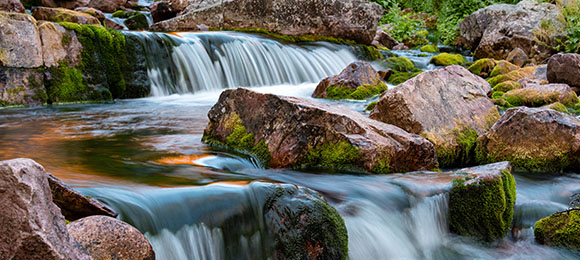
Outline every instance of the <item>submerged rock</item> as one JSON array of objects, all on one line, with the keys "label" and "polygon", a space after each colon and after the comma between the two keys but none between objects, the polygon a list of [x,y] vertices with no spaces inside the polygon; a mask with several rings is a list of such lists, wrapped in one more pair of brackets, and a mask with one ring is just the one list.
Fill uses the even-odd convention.
[{"label": "submerged rock", "polygon": [[90,255],[94,259],[108,259],[131,260],[155,260],[155,255],[152,247],[143,234],[138,230],[132,226],[122,221],[106,216],[92,216],[83,218],[70,223],[66,226],[69,233]]},{"label": "submerged rock", "polygon": [[[354,0],[284,0],[280,1],[260,0],[227,0],[223,1],[196,2],[192,3],[181,16],[154,24],[150,29],[160,31],[176,31],[197,30],[198,25],[205,24],[211,29],[259,29],[284,35],[299,36],[313,35],[320,36],[327,36],[352,40],[364,44],[370,44],[375,36],[377,24],[382,17],[383,11],[380,5],[371,2]],[[179,5],[175,5],[177,11]]]},{"label": "submerged rock", "polygon": [[16,160],[0,161],[0,188],[2,195],[0,206],[2,210],[0,217],[0,259],[92,259],[78,245],[66,231],[65,220],[57,206],[53,203],[46,172],[42,166],[29,159],[14,159]]},{"label": "submerged rock", "polygon": [[34,18],[38,20],[42,20],[56,22],[70,22],[80,24],[85,24],[100,25],[100,21],[96,18],[86,13],[69,10],[70,9],[59,8],[37,7],[33,13]]},{"label": "submerged rock", "polygon": [[576,93],[580,93],[580,77],[577,75],[580,75],[580,55],[569,53],[564,54],[557,54],[551,57],[548,62],[547,69],[547,80],[551,83],[561,83],[568,84]]},{"label": "submerged rock", "polygon": [[534,234],[536,242],[546,245],[553,246],[562,247],[574,250],[580,250],[580,210],[575,210],[556,213],[548,217],[539,220],[534,227]]},{"label": "submerged rock", "polygon": [[[485,58],[506,59],[510,52],[516,48],[520,48],[526,55],[534,60],[538,63],[549,57],[552,51],[550,48],[538,43],[534,37],[534,31],[540,30],[543,23],[549,23],[553,28],[551,33],[556,33],[563,32],[564,25],[559,21],[560,11],[556,5],[547,3],[540,3],[530,0],[520,1],[517,5],[503,4],[497,4],[488,6],[475,12],[464,19],[459,25],[460,33],[466,48],[473,50],[475,58]],[[554,38],[555,34],[547,37]]]},{"label": "submerged rock", "polygon": [[375,70],[368,62],[361,61],[357,61],[348,65],[340,74],[323,79],[317,86],[312,96],[316,98],[341,99],[357,99],[362,100],[379,94],[388,89],[386,84],[382,80],[381,76]]},{"label": "submerged rock", "polygon": [[580,120],[573,116],[550,109],[544,108],[537,108],[520,107],[508,109],[497,123],[485,134],[477,139],[477,160],[482,163],[501,161],[510,161],[516,169],[541,172],[559,173],[565,170],[576,170],[580,168]]},{"label": "submerged rock", "polygon": [[48,175],[48,179],[54,203],[61,209],[61,212],[67,220],[72,221],[82,218],[94,215],[103,215],[113,217],[117,217],[118,213],[95,199],[86,197],[65,184],[57,178],[49,174]]},{"label": "submerged rock", "polygon": [[498,163],[463,169],[456,171],[452,188],[449,194],[449,209],[448,222],[450,231],[460,235],[476,237],[487,241],[491,241],[504,237],[508,231],[513,218],[513,209],[516,198],[516,182],[511,172],[512,168],[509,162]]},{"label": "submerged rock", "polygon": [[425,72],[393,89],[387,91],[380,98],[375,108],[371,111],[370,118],[400,127],[409,132],[421,135],[426,138],[434,144],[441,168],[468,164],[472,161],[476,138],[484,133],[499,119],[499,113],[488,95],[491,91],[489,84],[481,78],[474,75],[461,66],[450,66],[441,69]]},{"label": "submerged rock", "polygon": [[258,93],[241,88],[222,92],[219,100],[208,113],[210,121],[204,133],[203,142],[213,144],[224,144],[232,148],[250,153],[260,160],[266,166],[275,168],[294,167],[311,167],[334,168],[378,173],[401,172],[432,169],[437,168],[436,155],[431,143],[418,135],[410,134],[397,127],[369,119],[360,114],[342,106],[321,104],[305,99]]},{"label": "submerged rock", "polygon": [[38,30],[36,26],[37,21],[32,16],[24,14],[0,12],[0,43],[0,66],[8,67],[31,68],[36,68],[43,65],[42,49],[42,45]]}]

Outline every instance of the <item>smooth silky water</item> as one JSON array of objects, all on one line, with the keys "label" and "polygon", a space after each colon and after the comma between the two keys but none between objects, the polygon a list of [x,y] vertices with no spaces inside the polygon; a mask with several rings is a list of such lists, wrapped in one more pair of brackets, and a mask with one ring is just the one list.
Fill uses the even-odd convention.
[{"label": "smooth silky water", "polygon": [[[319,174],[281,169],[264,169],[252,159],[229,151],[213,150],[200,141],[208,120],[207,113],[223,89],[242,86],[261,92],[309,98],[319,80],[329,75],[336,74],[356,57],[350,47],[327,44],[291,45],[260,37],[240,33],[166,34],[141,33],[142,40],[149,49],[149,75],[153,84],[153,97],[133,100],[119,100],[111,104],[64,105],[35,108],[13,108],[0,110],[0,160],[21,157],[31,158],[45,166],[47,170],[84,193],[105,202],[119,212],[121,219],[134,225],[146,235],[154,247],[158,259],[266,259],[271,253],[264,250],[267,240],[259,206],[260,194],[254,187],[262,182],[290,183],[309,187],[320,192],[343,215],[349,234],[349,259],[580,259],[577,253],[535,244],[531,227],[539,219],[566,208],[569,195],[580,190],[580,175],[572,173],[561,177],[545,177],[516,174],[517,196],[512,230],[504,240],[489,244],[450,234],[447,229],[446,215],[448,199],[441,191],[448,188],[449,180],[437,175],[411,176],[399,174],[379,176],[361,176],[338,174]],[[368,102],[344,101],[323,101],[345,105],[362,112]],[[398,52],[420,64],[423,58],[413,52]],[[425,63],[421,69],[434,69]]]}]

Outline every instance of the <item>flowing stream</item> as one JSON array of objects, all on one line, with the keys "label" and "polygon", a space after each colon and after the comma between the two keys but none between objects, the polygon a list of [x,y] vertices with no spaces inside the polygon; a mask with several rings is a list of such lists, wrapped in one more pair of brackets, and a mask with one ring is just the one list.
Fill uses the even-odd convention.
[{"label": "flowing stream", "polygon": [[[120,218],[135,226],[147,236],[156,251],[157,259],[268,259],[271,254],[266,248],[263,219],[258,210],[260,194],[255,192],[255,186],[263,182],[289,183],[309,187],[321,193],[343,216],[349,233],[349,255],[351,260],[384,259],[580,259],[578,253],[539,245],[534,242],[532,226],[539,219],[566,208],[569,195],[580,190],[580,175],[573,172],[561,177],[516,174],[517,198],[512,229],[506,239],[490,244],[454,235],[448,232],[446,215],[448,199],[441,191],[449,188],[449,181],[438,175],[415,176],[399,174],[379,176],[361,176],[342,174],[325,175],[281,169],[264,169],[248,158],[226,151],[212,150],[200,141],[208,120],[207,113],[224,88],[243,86],[262,92],[309,98],[319,80],[337,73],[357,57],[350,47],[319,43],[304,45],[284,44],[273,40],[246,34],[213,32],[199,34],[185,33],[178,36],[154,33],[141,33],[142,40],[148,48],[149,75],[154,83],[152,98],[119,100],[112,104],[87,104],[5,109],[0,110],[0,160],[21,157],[33,158],[49,171],[86,194],[107,203],[120,213]],[[416,50],[396,54],[409,57],[426,70],[433,69]],[[343,101],[323,101],[345,105],[362,112],[367,102]]]}]

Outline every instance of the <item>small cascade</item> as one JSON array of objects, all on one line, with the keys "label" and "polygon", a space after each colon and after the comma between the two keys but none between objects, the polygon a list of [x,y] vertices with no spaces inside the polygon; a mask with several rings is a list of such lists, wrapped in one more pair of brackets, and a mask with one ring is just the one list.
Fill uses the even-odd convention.
[{"label": "small cascade", "polygon": [[352,61],[357,60],[350,47],[326,43],[314,43],[298,45],[294,44],[283,44],[278,41],[255,35],[233,32],[216,32],[168,34],[145,32],[124,32],[139,39],[144,49],[148,67],[148,76],[151,81],[151,96],[191,93],[239,87],[256,87],[288,84],[297,85],[303,83],[316,83],[328,76],[337,74]]}]

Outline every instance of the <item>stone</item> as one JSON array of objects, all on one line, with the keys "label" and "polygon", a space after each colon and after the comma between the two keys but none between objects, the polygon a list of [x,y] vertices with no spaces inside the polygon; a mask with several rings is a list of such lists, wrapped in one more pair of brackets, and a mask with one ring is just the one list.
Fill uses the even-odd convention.
[{"label": "stone", "polygon": [[57,206],[53,202],[45,170],[42,166],[29,159],[16,159],[14,160],[0,161],[0,190],[2,197],[0,204],[2,211],[0,215],[0,259],[81,259],[86,260],[91,259],[79,246],[67,232],[65,220]]},{"label": "stone", "polygon": [[90,254],[93,259],[108,259],[131,260],[155,260],[155,255],[152,247],[143,234],[134,227],[122,221],[106,216],[90,216],[69,223],[66,227],[70,235]]},{"label": "stone", "polygon": [[59,8],[74,9],[80,7],[85,7],[89,5],[90,0],[42,0],[41,2],[43,7],[57,8],[61,7]]},{"label": "stone", "polygon": [[393,76],[394,71],[391,69],[383,69],[385,70],[380,70],[377,72],[383,81],[387,81],[392,74]]},{"label": "stone", "polygon": [[559,102],[566,106],[572,106],[580,101],[574,91],[566,84],[550,84],[546,85],[532,84],[525,84],[522,88],[510,90],[501,96],[513,106],[519,106],[538,107],[551,104],[555,102]]},{"label": "stone", "polygon": [[470,65],[467,69],[474,74],[479,76],[483,78],[487,78],[490,74],[492,70],[496,67],[497,62],[493,59],[487,58],[483,58],[485,59],[480,59],[474,62],[474,64]]},{"label": "stone", "polygon": [[[530,66],[511,71],[507,73],[491,77],[487,79],[487,80],[493,88],[500,83],[508,81],[513,81],[517,82],[521,84],[528,81],[533,81],[537,80],[541,81],[546,79],[546,65],[540,65],[538,66]],[[495,75],[497,73],[494,71],[492,71],[492,75]],[[499,67],[497,65],[494,70]]]},{"label": "stone", "polygon": [[453,175],[455,176],[449,196],[448,222],[450,231],[459,235],[475,237],[487,241],[491,241],[503,238],[507,233],[513,220],[513,208],[515,204],[516,196],[516,183],[512,173],[512,168],[509,162],[502,162],[470,168],[462,169],[455,171]]},{"label": "stone", "polygon": [[396,46],[400,44],[399,42],[392,37],[389,33],[382,30],[381,30],[377,32],[376,38],[378,42],[379,43],[383,46],[387,48],[392,49]]},{"label": "stone", "polygon": [[529,59],[527,55],[523,50],[519,48],[515,48],[509,53],[508,54],[506,58],[507,61],[516,65],[520,67],[523,67]]},{"label": "stone", "polygon": [[[530,0],[523,0],[516,5],[504,4],[496,4],[488,6],[475,12],[464,19],[459,25],[460,34],[465,47],[474,51],[474,57],[479,58],[483,58],[506,59],[510,52],[517,48],[521,49],[528,57],[537,63],[541,62],[552,54],[552,49],[536,42],[534,38],[534,30],[540,30],[542,23],[549,23],[554,27],[553,32],[557,34],[565,31],[564,26],[559,18],[560,12],[556,5],[547,3],[540,3]],[[550,37],[554,39],[557,35]]]},{"label": "stone", "polygon": [[151,13],[153,20],[154,23],[170,19],[176,17],[178,12],[177,11],[173,9],[171,2],[161,1],[155,3],[150,6]]},{"label": "stone", "polygon": [[25,13],[25,9],[22,3],[18,0],[2,0],[4,1],[0,2],[0,11],[8,12]]},{"label": "stone", "polygon": [[42,43],[44,65],[48,67],[54,67],[59,65],[64,62],[70,66],[76,66],[81,60],[81,54],[83,47],[79,41],[75,33],[71,31],[67,31],[65,28],[58,24],[50,22],[41,22],[38,27]]},{"label": "stone", "polygon": [[[362,44],[370,44],[375,36],[377,24],[382,17],[383,11],[380,5],[371,2],[354,0],[283,0],[279,1],[259,0],[227,0],[223,1],[213,1],[193,3],[180,16],[154,24],[150,29],[157,31],[177,31],[196,30],[198,24],[205,24],[212,30],[243,29],[260,29],[279,34],[295,36],[305,36],[310,35],[332,37],[352,40]],[[172,6],[179,10],[177,6]]]},{"label": "stone", "polygon": [[361,114],[339,105],[322,104],[306,99],[257,93],[246,89],[240,89],[222,91],[219,101],[213,106],[208,115],[210,121],[204,133],[202,141],[210,144],[225,145],[233,149],[251,154],[265,166],[273,168],[310,168],[339,169],[351,171],[379,173],[402,172],[433,169],[437,168],[436,155],[431,143],[418,135],[410,134],[395,126],[369,119]]},{"label": "stone", "polygon": [[549,60],[547,66],[547,80],[551,83],[561,83],[568,84],[576,93],[580,93],[580,78],[577,76],[580,75],[580,55],[569,53],[564,54],[557,54],[552,56]]},{"label": "stone", "polygon": [[534,226],[534,234],[536,242],[540,244],[571,249],[572,250],[580,250],[580,210],[579,209],[556,213],[548,217],[539,220]]},{"label": "stone", "polygon": [[79,8],[75,8],[74,11],[85,13],[90,15],[100,20],[106,19],[105,18],[105,14],[101,11],[93,8],[85,7],[77,7]]},{"label": "stone", "polygon": [[37,22],[32,16],[24,14],[0,12],[0,66],[8,67],[31,68],[36,68],[43,65],[42,48],[41,41],[36,23]]},{"label": "stone", "polygon": [[86,6],[100,10],[106,13],[112,13],[118,10],[123,6],[126,4],[127,0],[90,0],[90,2]]},{"label": "stone", "polygon": [[530,172],[539,172],[560,173],[564,170],[578,170],[580,166],[580,120],[573,116],[550,109],[544,108],[517,107],[508,109],[489,131],[478,138],[477,143],[476,156],[479,163],[486,163],[500,161],[510,161],[517,170],[526,170]]},{"label": "stone", "polygon": [[436,55],[431,58],[430,63],[431,63],[438,66],[461,65],[465,63],[466,62],[462,55],[460,54],[439,53],[441,54]]},{"label": "stone", "polygon": [[499,118],[499,114],[493,103],[488,97],[491,92],[490,85],[483,79],[471,73],[461,66],[454,65],[439,69],[425,72],[386,92],[380,97],[376,106],[371,112],[369,118],[400,127],[405,131],[423,136],[434,144],[441,167],[459,166],[471,163],[477,137],[485,133]]},{"label": "stone", "polygon": [[44,76],[42,72],[35,69],[0,67],[0,107],[4,106],[25,105],[32,106],[46,104],[48,99],[43,80]]},{"label": "stone", "polygon": [[33,13],[34,18],[38,20],[42,20],[56,22],[68,22],[80,24],[85,24],[100,25],[100,21],[96,18],[86,13],[78,12],[63,8],[55,8],[41,7],[37,7]]},{"label": "stone", "polygon": [[397,85],[402,83],[422,73],[420,69],[416,68],[413,62],[407,58],[403,57],[392,57],[379,61],[380,65],[392,71],[385,80],[390,84]]},{"label": "stone", "polygon": [[400,43],[398,44],[391,49],[393,50],[407,50],[409,49],[404,43]]},{"label": "stone", "polygon": [[379,94],[387,89],[387,85],[383,82],[381,77],[371,65],[370,63],[363,61],[357,61],[348,65],[340,74],[323,79],[317,86],[311,97],[317,98],[340,99],[355,99],[362,100]]},{"label": "stone", "polygon": [[149,24],[147,20],[147,18],[144,13],[138,12],[131,12],[130,14],[124,22],[125,26],[130,30],[142,30],[147,29],[149,28]]},{"label": "stone", "polygon": [[113,217],[117,217],[118,213],[95,199],[86,197],[62,182],[62,181],[52,175],[48,174],[48,180],[54,202],[60,209],[66,220],[72,221],[94,215],[103,215]]},{"label": "stone", "polygon": [[518,70],[521,68],[520,67],[508,61],[504,60],[496,61],[496,65],[492,70],[489,75],[490,77],[494,77],[499,75],[503,75],[508,73],[512,71]]},{"label": "stone", "polygon": [[106,17],[103,21],[103,24],[105,27],[114,29],[121,30],[125,29],[125,27],[123,25],[119,24],[112,20],[107,18]]}]

